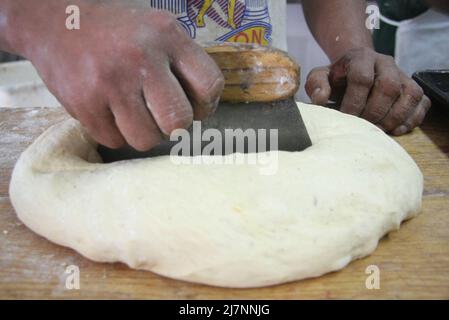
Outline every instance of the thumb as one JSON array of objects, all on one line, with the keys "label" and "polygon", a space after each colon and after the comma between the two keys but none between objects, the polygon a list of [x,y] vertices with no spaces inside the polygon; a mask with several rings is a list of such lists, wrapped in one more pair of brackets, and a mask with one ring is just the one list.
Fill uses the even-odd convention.
[{"label": "thumb", "polygon": [[331,87],[329,82],[329,78],[330,68],[328,67],[320,67],[312,70],[309,74],[306,82],[305,89],[313,104],[322,105],[326,105],[329,100],[331,93]]}]

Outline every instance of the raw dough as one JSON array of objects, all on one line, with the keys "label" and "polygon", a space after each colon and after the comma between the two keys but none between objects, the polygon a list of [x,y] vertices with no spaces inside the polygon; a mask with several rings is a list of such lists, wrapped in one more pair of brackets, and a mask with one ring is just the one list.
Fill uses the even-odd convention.
[{"label": "raw dough", "polygon": [[343,268],[352,260],[368,255],[376,248],[379,238],[400,226],[401,221],[414,216],[420,212],[423,182],[422,174],[410,156],[393,140],[368,122],[339,112],[315,106],[299,104],[300,108],[314,145],[305,151],[297,153],[280,152],[278,173],[271,176],[261,175],[256,165],[175,165],[166,157],[102,164],[96,150],[96,145],[75,120],[69,120],[52,127],[34,142],[21,156],[14,170],[10,188],[11,200],[20,219],[32,230],[54,242],[74,249],[92,260],[110,262],[121,261],[133,268],[149,270],[168,277],[224,287],[257,287],[317,276]]}]

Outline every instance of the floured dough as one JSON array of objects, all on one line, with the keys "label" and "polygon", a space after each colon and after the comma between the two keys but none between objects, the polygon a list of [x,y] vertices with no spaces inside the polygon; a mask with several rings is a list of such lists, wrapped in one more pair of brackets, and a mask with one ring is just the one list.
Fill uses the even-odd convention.
[{"label": "floured dough", "polygon": [[73,248],[91,260],[111,262],[121,261],[133,268],[149,270],[168,277],[224,287],[257,287],[317,276],[342,268],[352,260],[368,255],[376,248],[379,238],[400,226],[400,222],[419,213],[424,178],[413,160],[398,144],[374,126],[363,120],[321,107],[299,104],[300,109],[314,145],[305,151],[296,153],[278,152],[278,172],[273,175],[262,175],[257,165],[174,165],[169,156],[102,164],[96,150],[96,145],[75,120],[69,120],[52,127],[34,142],[21,156],[14,170],[10,188],[10,196],[19,218],[32,230],[58,244]]}]

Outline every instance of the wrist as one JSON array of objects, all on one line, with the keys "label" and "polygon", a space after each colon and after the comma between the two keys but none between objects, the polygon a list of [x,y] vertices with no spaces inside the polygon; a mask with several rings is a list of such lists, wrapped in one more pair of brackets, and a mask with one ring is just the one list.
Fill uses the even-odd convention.
[{"label": "wrist", "polygon": [[327,50],[326,52],[332,64],[338,61],[343,57],[349,52],[351,51],[368,50],[374,51],[374,47],[371,41],[369,40],[363,40],[365,41],[360,41],[352,43],[345,43],[341,45],[337,45],[331,46],[331,49]]},{"label": "wrist", "polygon": [[331,63],[334,63],[338,61],[350,51],[355,50],[365,49],[374,50],[374,46],[371,38],[371,34],[365,34],[362,32],[358,34],[349,34],[345,33],[329,32],[329,33],[321,37],[319,42],[322,48],[328,57]]},{"label": "wrist", "polygon": [[26,56],[28,38],[32,37],[35,31],[31,24],[32,24],[33,16],[36,12],[36,4],[33,0],[28,2],[21,0],[4,0],[0,5],[0,49],[11,53]]}]

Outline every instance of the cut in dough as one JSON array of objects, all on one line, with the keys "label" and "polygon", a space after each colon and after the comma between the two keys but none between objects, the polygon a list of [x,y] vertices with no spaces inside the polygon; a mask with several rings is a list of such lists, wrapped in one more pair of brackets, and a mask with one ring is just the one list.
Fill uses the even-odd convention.
[{"label": "cut in dough", "polygon": [[72,248],[92,260],[106,262],[124,262],[133,268],[148,270],[172,278],[225,287],[259,287],[312,277],[343,268],[352,260],[368,255],[376,248],[379,239],[389,231],[399,228],[401,221],[419,214],[421,206],[423,177],[415,162],[397,143],[372,124],[358,118],[321,107],[298,104],[314,145],[301,153],[278,152],[278,172],[274,175],[261,175],[257,165],[175,165],[169,156],[103,164],[96,151],[96,145],[76,120],[68,120],[50,128],[22,154],[15,167],[10,186],[11,200],[20,219],[35,232],[58,244]]}]

